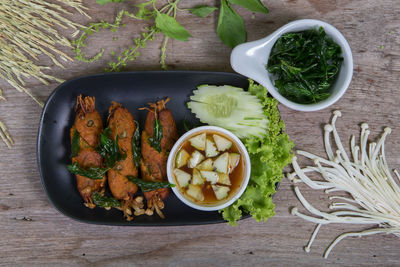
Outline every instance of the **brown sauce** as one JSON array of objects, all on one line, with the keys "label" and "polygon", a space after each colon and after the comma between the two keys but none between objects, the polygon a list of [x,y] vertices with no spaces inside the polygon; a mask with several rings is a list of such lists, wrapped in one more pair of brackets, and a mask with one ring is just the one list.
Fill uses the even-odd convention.
[{"label": "brown sauce", "polygon": [[[240,159],[237,165],[232,172],[228,174],[231,182],[230,190],[227,197],[220,200],[217,199],[213,190],[210,182],[206,181],[202,186],[202,191],[204,196],[204,200],[200,201],[196,200],[185,194],[185,188],[181,188],[175,181],[179,190],[189,199],[197,204],[204,205],[216,205],[220,203],[225,202],[231,198],[240,188],[244,177],[245,169],[242,150],[241,152],[238,147],[234,141],[229,137],[219,132],[211,131],[205,131],[207,139],[213,140],[213,134],[216,134],[227,139],[232,142],[232,146],[227,150],[220,152],[216,157],[210,157],[213,161],[221,155],[226,152],[232,153],[236,153],[240,154]],[[188,140],[193,137],[201,134],[205,132],[198,132],[188,137],[185,141],[177,151],[175,155],[181,150],[183,149],[191,155],[196,149],[191,144]],[[193,169],[188,167],[186,163],[186,165],[178,168],[188,173],[192,176],[193,174]],[[204,151],[197,150],[206,158],[203,161],[207,158]]]}]

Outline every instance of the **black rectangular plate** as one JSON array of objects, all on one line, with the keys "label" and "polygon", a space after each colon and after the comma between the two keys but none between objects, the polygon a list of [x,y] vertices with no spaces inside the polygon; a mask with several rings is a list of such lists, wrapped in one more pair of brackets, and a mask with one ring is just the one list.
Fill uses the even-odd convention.
[{"label": "black rectangular plate", "polygon": [[140,216],[129,222],[124,219],[120,211],[113,209],[109,211],[100,208],[90,209],[85,207],[76,187],[75,177],[68,172],[66,165],[70,163],[70,143],[69,130],[73,123],[75,116],[73,109],[76,99],[79,94],[94,96],[96,100],[96,107],[105,122],[111,101],[117,101],[130,110],[139,124],[143,128],[146,112],[137,110],[150,102],[154,102],[168,96],[172,100],[166,105],[172,112],[178,127],[179,134],[183,134],[184,130],[183,124],[184,120],[194,125],[199,124],[198,120],[193,116],[186,106],[189,97],[197,86],[202,84],[223,85],[230,85],[244,88],[248,88],[248,80],[241,75],[230,73],[189,71],[147,71],[143,72],[129,72],[100,74],[82,77],[67,81],[57,87],[49,97],[42,112],[38,133],[37,148],[37,156],[42,185],[51,203],[62,213],[76,220],[89,223],[111,225],[154,226],[189,225],[220,223],[225,221],[218,212],[208,212],[195,210],[185,205],[171,192],[165,201],[164,213],[167,219],[160,219],[158,215],[148,216]]}]

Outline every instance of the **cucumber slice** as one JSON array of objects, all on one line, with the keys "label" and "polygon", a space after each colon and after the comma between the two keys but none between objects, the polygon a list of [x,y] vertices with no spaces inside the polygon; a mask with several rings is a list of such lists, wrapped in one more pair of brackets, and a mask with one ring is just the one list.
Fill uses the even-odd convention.
[{"label": "cucumber slice", "polygon": [[218,155],[220,153],[217,150],[217,149],[214,142],[211,140],[207,139],[206,141],[206,145],[205,150],[206,157],[214,157]]},{"label": "cucumber slice", "polygon": [[200,162],[204,160],[205,157],[198,151],[196,150],[191,154],[191,158],[189,160],[189,168],[195,168]]},{"label": "cucumber slice", "polygon": [[226,198],[228,195],[229,190],[230,192],[230,188],[226,186],[214,185],[212,185],[212,187],[217,199],[220,200]]},{"label": "cucumber slice", "polygon": [[209,182],[212,184],[218,183],[217,182],[219,178],[219,174],[217,172],[207,171],[200,171],[201,174],[203,178],[204,178]]},{"label": "cucumber slice", "polygon": [[193,174],[191,183],[194,185],[200,185],[204,184],[204,180],[201,175],[200,171],[196,169],[193,169]]},{"label": "cucumber slice", "polygon": [[209,158],[205,160],[197,166],[198,169],[204,171],[213,171],[214,169],[213,163],[212,159]]},{"label": "cucumber slice", "polygon": [[263,110],[263,106],[259,99],[255,96],[246,91],[241,88],[229,86],[222,86],[202,85],[192,92],[195,94],[190,97],[191,101],[187,105],[201,122],[211,125],[219,126],[229,130],[236,134],[240,138],[252,136],[262,137],[266,132],[268,125],[268,120]]},{"label": "cucumber slice", "polygon": [[229,173],[230,173],[235,169],[238,164],[240,160],[240,154],[236,153],[229,153],[229,167],[228,165]]},{"label": "cucumber slice", "polygon": [[213,138],[216,144],[218,150],[220,151],[224,151],[228,149],[232,146],[232,142],[229,140],[214,133]]},{"label": "cucumber slice", "polygon": [[214,167],[215,167],[217,172],[222,173],[228,173],[228,169],[229,153],[227,152],[225,152],[217,158],[214,162]]},{"label": "cucumber slice", "polygon": [[190,156],[188,152],[186,150],[182,149],[177,153],[175,163],[175,165],[176,168],[179,168],[187,164],[188,161]]},{"label": "cucumber slice", "polygon": [[205,150],[206,140],[206,133],[205,133],[198,135],[189,139],[189,141],[193,147],[199,150],[203,151]]},{"label": "cucumber slice", "polygon": [[186,194],[192,198],[198,201],[203,201],[204,199],[204,195],[202,191],[202,187],[198,185],[193,185],[191,183],[186,191]]},{"label": "cucumber slice", "polygon": [[228,175],[224,173],[220,173],[219,176],[218,183],[221,184],[229,186],[231,185],[230,179]]},{"label": "cucumber slice", "polygon": [[179,169],[174,169],[174,173],[177,181],[180,187],[184,187],[188,185],[191,178],[191,175],[188,173]]}]

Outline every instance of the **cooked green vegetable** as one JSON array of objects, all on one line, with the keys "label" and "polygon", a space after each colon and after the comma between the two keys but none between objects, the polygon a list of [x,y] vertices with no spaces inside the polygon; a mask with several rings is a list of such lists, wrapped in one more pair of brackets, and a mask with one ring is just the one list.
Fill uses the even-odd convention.
[{"label": "cooked green vegetable", "polygon": [[136,167],[139,168],[140,166],[141,151],[140,148],[140,135],[139,124],[136,120],[135,122],[136,126],[136,130],[133,136],[132,137],[132,147],[133,159]]},{"label": "cooked green vegetable", "polygon": [[134,183],[139,187],[140,187],[143,192],[153,191],[154,190],[164,188],[174,187],[175,185],[168,182],[160,182],[144,181],[146,180],[139,179],[133,176],[126,176],[128,180]]},{"label": "cooked green vegetable", "polygon": [[77,162],[72,163],[74,164],[67,165],[67,168],[71,173],[76,174],[92,179],[102,179],[107,171],[109,170],[109,168],[91,167],[87,169],[82,168]]},{"label": "cooked green vegetable", "polygon": [[122,203],[120,202],[116,199],[112,197],[103,196],[98,192],[96,191],[92,193],[94,204],[99,207],[105,208],[118,207],[122,207]]},{"label": "cooked green vegetable", "polygon": [[231,225],[237,225],[236,221],[242,217],[242,211],[251,214],[255,220],[260,221],[265,220],[274,215],[274,204],[272,200],[272,196],[276,191],[276,183],[280,182],[283,176],[282,172],[284,167],[291,162],[293,156],[292,149],[294,145],[285,132],[285,123],[280,119],[280,115],[277,107],[278,101],[275,99],[267,96],[267,89],[259,85],[254,84],[250,79],[249,93],[256,96],[261,102],[263,106],[263,113],[268,118],[267,127],[262,136],[253,136],[242,139],[248,151],[251,162],[251,173],[250,180],[245,192],[235,203],[221,211],[224,219]]},{"label": "cooked green vegetable", "polygon": [[261,137],[267,129],[268,125],[268,120],[263,111],[263,104],[258,98],[245,91],[241,88],[226,85],[224,86],[220,86],[200,85],[197,90],[194,90],[194,95],[190,97],[191,101],[187,105],[201,122],[225,128],[233,132],[240,138],[248,137],[253,135]]},{"label": "cooked green vegetable", "polygon": [[75,129],[71,144],[71,156],[74,157],[78,155],[80,147],[80,136],[78,131],[76,130]]},{"label": "cooked green vegetable", "polygon": [[163,136],[162,130],[162,126],[160,120],[156,119],[154,119],[153,124],[153,136],[148,138],[149,141],[151,146],[159,152],[161,152],[161,140]]},{"label": "cooked green vegetable", "polygon": [[275,86],[282,95],[292,101],[304,104],[315,103],[329,97],[330,93],[330,87],[335,80],[340,69],[341,63],[343,59],[341,56],[341,47],[337,44],[327,35],[322,27],[301,32],[285,33],[275,42],[268,60],[267,69],[270,73],[276,75]]},{"label": "cooked green vegetable", "polygon": [[111,140],[111,130],[108,126],[103,132],[101,135],[100,139],[100,143],[97,147],[96,149],[99,153],[105,160],[105,166],[109,168],[113,168],[117,161],[121,161],[125,159],[126,157],[126,153],[120,150],[118,143],[119,136],[117,135],[115,140]]}]

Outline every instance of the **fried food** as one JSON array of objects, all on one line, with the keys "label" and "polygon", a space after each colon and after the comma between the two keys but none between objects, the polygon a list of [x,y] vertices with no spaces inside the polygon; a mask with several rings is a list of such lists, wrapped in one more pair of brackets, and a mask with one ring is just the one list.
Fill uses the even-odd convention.
[{"label": "fried food", "polygon": [[[70,131],[71,143],[77,131],[79,135],[79,149],[77,155],[72,157],[72,162],[86,169],[92,167],[103,167],[103,160],[100,154],[95,149],[99,142],[100,135],[103,129],[103,124],[99,113],[95,108],[95,98],[89,96],[83,97],[79,94],[75,107],[76,117],[73,125]],[[92,193],[96,191],[104,195],[104,188],[106,180],[106,175],[101,179],[92,179],[76,174],[77,188],[84,201],[84,205],[90,208],[94,208],[96,206],[93,202]]]},{"label": "fried food", "polygon": [[126,153],[126,157],[124,160],[117,162],[115,166],[107,172],[109,187],[114,197],[122,202],[124,214],[129,221],[133,218],[131,208],[135,209],[134,215],[138,216],[144,213],[142,199],[135,199],[134,196],[138,189],[136,184],[128,180],[126,176],[131,176],[138,177],[138,169],[137,169],[133,159],[132,146],[132,138],[136,130],[136,124],[133,115],[124,107],[120,104],[113,101],[109,110],[108,125],[111,131],[111,137],[114,141],[118,137],[118,145],[121,150]]},{"label": "fried food", "polygon": [[[141,138],[141,151],[142,157],[140,165],[142,180],[157,182],[167,181],[166,165],[169,153],[178,138],[177,128],[170,109],[166,109],[165,104],[169,101],[169,97],[156,103],[149,103],[149,107],[143,108],[148,111],[143,132]],[[147,201],[147,209],[145,214],[152,215],[154,208],[161,218],[165,218],[161,211],[164,207],[163,200],[169,195],[169,188],[163,188],[143,193]],[[155,122],[157,119],[162,130],[162,137],[160,143],[160,151],[150,142],[150,138],[154,138]]]}]

